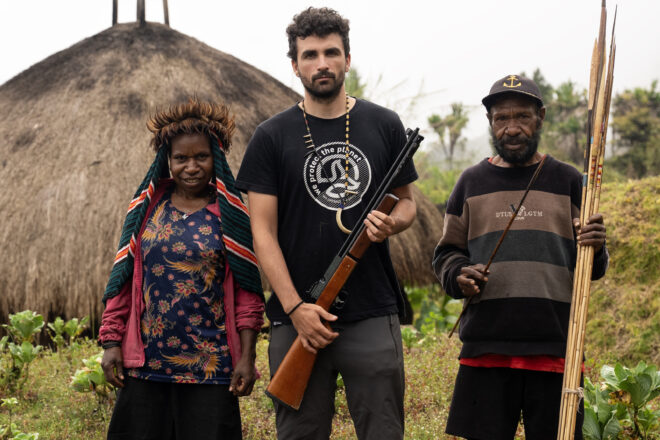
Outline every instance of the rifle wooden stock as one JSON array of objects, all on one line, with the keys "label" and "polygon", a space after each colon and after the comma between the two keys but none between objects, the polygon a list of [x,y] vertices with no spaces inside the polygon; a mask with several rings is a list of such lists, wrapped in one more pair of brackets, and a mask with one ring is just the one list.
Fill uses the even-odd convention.
[{"label": "rifle wooden stock", "polygon": [[[278,368],[266,390],[267,395],[296,410],[300,407],[316,358],[316,354],[310,352],[303,347],[300,337],[297,336]],[[366,229],[362,225],[362,230],[347,254],[342,260],[319,296],[315,303],[328,311],[355,267],[372,242],[367,235]],[[385,194],[377,209],[379,211],[389,215],[399,198],[391,194]],[[330,328],[329,323],[323,322],[326,327]]]}]

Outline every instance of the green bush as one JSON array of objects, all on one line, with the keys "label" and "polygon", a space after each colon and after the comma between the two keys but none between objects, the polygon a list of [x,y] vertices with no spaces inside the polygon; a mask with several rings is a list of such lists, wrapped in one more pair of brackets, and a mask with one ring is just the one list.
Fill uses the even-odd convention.
[{"label": "green bush", "polygon": [[102,352],[97,355],[83,360],[84,367],[77,370],[71,378],[70,386],[75,390],[79,392],[93,392],[99,400],[101,402],[109,399],[114,388],[111,384],[106,381],[101,365]]},{"label": "green bush", "polygon": [[[12,391],[16,389],[21,390],[27,379],[29,372],[29,367],[43,348],[39,345],[33,345],[34,338],[41,330],[44,324],[43,317],[29,310],[9,315],[10,324],[2,324],[9,334],[0,340],[0,386],[7,387]],[[11,336],[12,342],[8,341]]]},{"label": "green bush", "polygon": [[31,343],[33,342],[35,335],[39,333],[44,325],[44,317],[30,310],[26,310],[18,313],[9,315],[10,323],[2,325],[16,343],[20,344],[25,341]]},{"label": "green bush", "polygon": [[583,430],[585,438],[589,440],[616,439],[623,435],[627,438],[640,439],[660,439],[660,411],[653,409],[649,403],[660,394],[660,373],[655,366],[640,362],[633,370],[618,363],[613,367],[606,365],[600,371],[603,382],[599,390],[589,380],[585,378],[585,416]]},{"label": "green bush", "polygon": [[422,335],[426,336],[444,332],[452,328],[456,321],[461,309],[461,301],[453,299],[446,295],[442,290],[438,284],[424,287],[407,287],[406,290],[409,300],[415,313],[414,326]]},{"label": "green bush", "polygon": [[584,406],[584,412],[583,433],[585,440],[612,440],[617,438],[622,429],[616,414],[617,410],[616,406],[609,403],[609,393],[605,390],[601,390],[596,388],[589,378],[585,378],[585,384],[584,395],[585,399]]},{"label": "green bush", "polygon": [[52,323],[48,323],[49,334],[50,334],[53,341],[56,345],[58,352],[67,344],[74,346],[78,343],[76,341],[87,327],[89,321],[89,317],[84,317],[79,321],[77,317],[65,322],[61,317],[57,317]]},{"label": "green bush", "polygon": [[55,344],[59,353],[65,345],[64,330],[65,321],[61,317],[57,317],[53,322],[47,324],[48,330],[52,340]]},{"label": "green bush", "polygon": [[403,344],[406,349],[410,350],[420,338],[420,332],[413,327],[409,326],[401,326],[401,332],[402,340]]}]

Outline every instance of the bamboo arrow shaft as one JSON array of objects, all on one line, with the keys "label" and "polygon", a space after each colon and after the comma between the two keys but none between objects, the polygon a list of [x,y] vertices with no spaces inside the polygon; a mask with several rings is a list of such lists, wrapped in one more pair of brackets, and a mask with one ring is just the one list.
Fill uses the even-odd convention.
[{"label": "bamboo arrow shaft", "polygon": [[[588,143],[585,152],[585,178],[583,184],[582,201],[580,219],[581,225],[587,224],[588,220],[599,208],[606,139],[612,90],[614,61],[616,49],[613,24],[609,57],[605,68],[605,33],[606,19],[605,2],[603,1],[599,34],[596,47],[592,54],[589,95]],[[580,382],[586,323],[587,319],[594,255],[594,248],[578,245],[568,331],[561,405],[557,440],[568,440],[574,438],[576,415],[581,397]]]}]

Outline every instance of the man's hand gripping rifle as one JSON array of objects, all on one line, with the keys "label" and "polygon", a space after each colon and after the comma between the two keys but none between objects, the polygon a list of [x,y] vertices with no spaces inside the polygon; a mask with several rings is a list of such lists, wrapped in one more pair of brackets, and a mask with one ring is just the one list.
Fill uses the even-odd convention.
[{"label": "man's hand gripping rifle", "polygon": [[[387,192],[402,168],[415,153],[423,139],[418,128],[414,130],[407,129],[407,141],[405,145],[373,196],[350,235],[345,241],[320,280],[313,287],[311,291],[312,298],[316,298],[316,304],[327,310],[338,300],[337,296],[355,267],[371,243],[366,231],[364,220],[371,211],[376,210],[389,215],[392,211],[399,198]],[[266,391],[267,395],[296,410],[299,408],[316,359],[316,354],[309,351],[304,348],[298,335],[293,343],[273,377]],[[323,323],[329,328],[329,323]]]}]

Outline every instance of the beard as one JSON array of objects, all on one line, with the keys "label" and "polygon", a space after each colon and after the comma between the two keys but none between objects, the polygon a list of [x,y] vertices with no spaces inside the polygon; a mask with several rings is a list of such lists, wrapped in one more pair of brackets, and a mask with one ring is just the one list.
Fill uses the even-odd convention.
[{"label": "beard", "polygon": [[[529,137],[521,133],[516,136],[509,136],[505,134],[499,139],[496,137],[491,128],[490,132],[493,146],[498,154],[504,161],[513,165],[521,166],[529,162],[536,153],[537,151],[542,129],[535,130],[531,137]],[[513,151],[507,149],[505,144],[523,144],[524,148]]]},{"label": "beard", "polygon": [[[320,101],[329,101],[335,98],[339,93],[344,83],[344,72],[340,71],[338,76],[328,70],[323,72],[320,72],[312,76],[311,81],[306,80],[301,75],[301,81],[305,89],[313,99]],[[315,81],[322,78],[332,79],[334,81],[331,87],[329,86],[323,86],[315,85]]]}]

